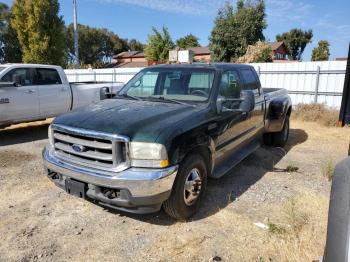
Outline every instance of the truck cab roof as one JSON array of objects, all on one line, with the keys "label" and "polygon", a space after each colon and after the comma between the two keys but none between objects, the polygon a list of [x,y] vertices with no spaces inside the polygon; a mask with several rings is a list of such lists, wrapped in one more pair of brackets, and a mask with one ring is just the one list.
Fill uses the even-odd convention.
[{"label": "truck cab roof", "polygon": [[29,68],[39,68],[37,67],[44,68],[53,68],[57,69],[62,67],[55,65],[39,64],[33,64],[17,63],[7,63],[5,64],[0,64],[0,67],[11,67],[24,68],[22,67]]},{"label": "truck cab roof", "polygon": [[243,69],[254,68],[250,65],[243,64],[225,63],[209,63],[211,64],[205,63],[196,63],[188,64],[182,63],[184,64],[165,64],[155,65],[147,68],[167,68],[171,69],[182,68],[196,68],[211,69],[222,70],[235,68],[236,69]]}]

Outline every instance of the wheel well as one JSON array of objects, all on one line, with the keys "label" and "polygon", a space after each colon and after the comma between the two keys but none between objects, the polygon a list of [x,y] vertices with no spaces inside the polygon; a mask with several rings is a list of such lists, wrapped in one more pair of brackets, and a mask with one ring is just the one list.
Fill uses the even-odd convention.
[{"label": "wheel well", "polygon": [[194,148],[185,156],[187,156],[191,154],[197,154],[201,155],[204,159],[205,163],[207,167],[208,176],[211,173],[212,169],[212,165],[213,165],[212,161],[212,157],[210,149],[204,146],[199,146]]},{"label": "wheel well", "polygon": [[291,116],[292,107],[290,106],[287,111],[287,116]]}]

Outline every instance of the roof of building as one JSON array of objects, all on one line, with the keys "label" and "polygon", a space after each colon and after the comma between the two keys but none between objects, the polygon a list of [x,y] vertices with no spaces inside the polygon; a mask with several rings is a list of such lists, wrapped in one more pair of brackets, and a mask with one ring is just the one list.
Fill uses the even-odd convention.
[{"label": "roof of building", "polygon": [[335,61],[347,61],[348,58],[346,57],[339,57],[335,58]]},{"label": "roof of building", "polygon": [[115,68],[131,68],[146,67],[148,66],[148,62],[146,61],[134,61],[130,62],[127,62],[115,64],[114,63],[112,67]]},{"label": "roof of building", "polygon": [[140,57],[144,57],[144,53],[141,51],[126,51],[122,52],[112,57],[115,58],[123,58]]},{"label": "roof of building", "polygon": [[194,55],[210,55],[211,53],[209,49],[209,47],[192,47],[187,49],[193,51]]},{"label": "roof of building", "polygon": [[283,41],[279,41],[277,42],[272,42],[268,43],[271,47],[272,51],[275,51],[276,50],[283,45],[284,47],[284,43]]}]

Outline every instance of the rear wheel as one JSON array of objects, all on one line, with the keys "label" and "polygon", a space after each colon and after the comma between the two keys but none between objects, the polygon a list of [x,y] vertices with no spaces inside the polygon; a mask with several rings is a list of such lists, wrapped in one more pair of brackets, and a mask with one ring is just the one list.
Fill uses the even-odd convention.
[{"label": "rear wheel", "polygon": [[264,133],[263,136],[263,143],[268,146],[271,146],[272,144],[272,133]]},{"label": "rear wheel", "polygon": [[179,170],[174,183],[171,194],[168,200],[164,201],[163,207],[167,214],[174,218],[179,220],[183,220],[187,219],[196,213],[199,208],[201,199],[203,196],[206,187],[207,179],[207,172],[205,163],[201,155],[197,154],[193,154],[188,156],[180,165]]},{"label": "rear wheel", "polygon": [[286,116],[285,122],[283,128],[280,132],[272,133],[271,132],[272,138],[272,142],[275,147],[284,147],[286,144],[288,140],[289,134],[289,116]]}]

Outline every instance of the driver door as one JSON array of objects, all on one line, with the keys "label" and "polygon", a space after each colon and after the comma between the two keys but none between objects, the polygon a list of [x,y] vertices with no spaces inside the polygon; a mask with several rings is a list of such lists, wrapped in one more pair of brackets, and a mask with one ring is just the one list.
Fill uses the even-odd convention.
[{"label": "driver door", "polygon": [[222,112],[218,113],[219,115],[218,120],[219,132],[216,145],[217,158],[225,158],[235,152],[235,151],[246,138],[252,128],[252,124],[249,120],[252,115],[248,112],[233,111],[229,109],[239,108],[239,101],[230,101],[229,99],[236,98],[240,98],[240,92],[243,88],[243,84],[237,71],[232,70],[230,71],[225,71],[222,75],[220,83],[218,99],[228,99],[223,106]]},{"label": "driver door", "polygon": [[11,84],[4,86],[0,86],[0,123],[11,123],[25,121],[34,120],[39,118],[39,101],[38,96],[37,87],[33,85],[34,70],[30,68],[17,68],[13,69],[4,75],[0,80],[0,82],[17,82],[17,87]]}]

